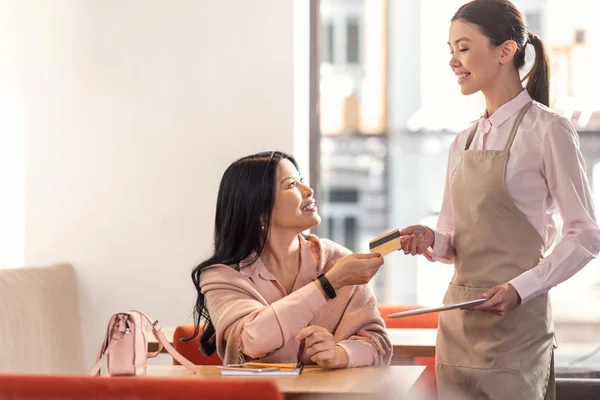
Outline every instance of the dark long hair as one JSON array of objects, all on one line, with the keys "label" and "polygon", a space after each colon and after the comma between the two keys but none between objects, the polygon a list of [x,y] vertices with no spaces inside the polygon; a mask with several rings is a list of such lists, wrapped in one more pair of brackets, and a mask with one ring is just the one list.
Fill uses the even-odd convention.
[{"label": "dark long hair", "polygon": [[531,44],[535,51],[535,62],[529,73],[523,79],[527,79],[526,89],[534,100],[547,106],[549,105],[549,63],[547,53],[541,39],[533,33],[528,31],[522,14],[509,0],[474,0],[465,4],[458,9],[451,21],[459,20],[477,25],[493,46],[498,46],[508,40],[513,40],[517,45],[517,50],[513,60],[517,69],[521,69],[525,64],[526,44]]},{"label": "dark long hair", "polygon": [[298,169],[297,163],[292,156],[278,151],[258,153],[238,159],[229,166],[224,173],[221,180],[217,199],[213,241],[214,251],[212,255],[193,269],[191,276],[194,286],[197,291],[197,298],[194,310],[194,323],[195,327],[193,335],[185,340],[191,340],[198,335],[200,324],[204,321],[204,331],[199,339],[201,350],[207,355],[213,354],[216,349],[216,332],[205,303],[205,298],[200,289],[200,276],[203,268],[216,264],[225,264],[237,269],[240,262],[248,257],[254,252],[257,258],[262,254],[268,237],[272,214],[275,202],[277,173],[279,162],[284,159],[288,160]]}]

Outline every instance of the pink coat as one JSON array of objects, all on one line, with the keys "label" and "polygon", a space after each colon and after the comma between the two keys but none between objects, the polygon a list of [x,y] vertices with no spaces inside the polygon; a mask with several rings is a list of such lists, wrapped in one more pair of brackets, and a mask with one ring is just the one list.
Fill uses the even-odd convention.
[{"label": "pink coat", "polygon": [[315,236],[310,236],[307,241],[300,235],[301,266],[292,292],[288,295],[258,258],[253,264],[246,260],[240,263],[239,270],[219,263],[206,268],[201,275],[201,291],[206,296],[207,306],[217,334],[217,351],[225,364],[256,360],[267,362],[296,362],[301,360],[306,364],[312,364],[302,341],[296,340],[296,335],[306,326],[317,325],[326,328],[333,334],[335,342],[349,354],[349,367],[388,365],[391,359],[392,347],[386,332],[384,323],[378,311],[375,297],[367,285],[342,287],[334,300],[327,300],[314,282],[318,275],[331,269],[340,258],[350,253],[350,251],[328,240],[321,240]]}]

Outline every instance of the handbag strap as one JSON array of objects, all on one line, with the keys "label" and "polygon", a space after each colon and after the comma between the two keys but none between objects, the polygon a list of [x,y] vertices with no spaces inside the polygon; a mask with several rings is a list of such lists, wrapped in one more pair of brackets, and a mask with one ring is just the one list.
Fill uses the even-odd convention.
[{"label": "handbag strap", "polygon": [[159,350],[153,353],[153,357],[163,349],[160,347],[164,347],[171,356],[182,365],[192,372],[197,374],[199,371],[199,367],[188,360],[175,349],[169,342],[157,321],[145,313],[141,311],[135,310],[131,310],[138,313],[142,316],[149,322],[152,327],[152,331],[159,344]]},{"label": "handbag strap", "polygon": [[111,351],[115,346],[119,340],[123,337],[123,332],[120,332],[117,330],[118,324],[115,324],[113,328],[112,332],[110,332],[110,339],[106,336],[102,346],[98,354],[96,363],[89,372],[88,375],[93,376],[99,376],[101,372],[102,364],[103,366],[104,359]]}]

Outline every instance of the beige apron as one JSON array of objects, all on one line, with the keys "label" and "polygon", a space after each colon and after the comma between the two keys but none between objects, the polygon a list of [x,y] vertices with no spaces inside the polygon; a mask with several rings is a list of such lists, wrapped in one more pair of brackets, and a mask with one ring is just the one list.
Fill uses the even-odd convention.
[{"label": "beige apron", "polygon": [[[436,374],[440,399],[466,399],[531,400],[554,399],[553,360],[553,329],[550,304],[547,294],[542,294],[500,317],[490,312],[456,310],[440,313],[436,353]],[[522,118],[532,104],[528,103],[519,113],[504,150],[468,150],[478,126],[471,130],[461,159],[451,179],[450,190],[455,226],[453,244],[456,250],[455,273],[444,298],[445,304],[477,299],[490,287],[507,282],[537,265],[543,256],[544,244],[540,235],[514,203],[506,189],[505,172],[510,149]]]}]

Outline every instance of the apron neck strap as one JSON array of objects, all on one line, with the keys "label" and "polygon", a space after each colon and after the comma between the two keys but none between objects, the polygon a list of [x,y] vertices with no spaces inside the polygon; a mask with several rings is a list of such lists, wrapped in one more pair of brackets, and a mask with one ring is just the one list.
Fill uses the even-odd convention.
[{"label": "apron neck strap", "polygon": [[465,148],[464,150],[468,150],[473,140],[473,139],[478,127],[478,123],[476,123],[471,130],[466,143]]},{"label": "apron neck strap", "polygon": [[518,127],[523,117],[527,111],[528,111],[532,104],[532,102],[529,102],[522,108],[517,117],[514,124],[510,135],[508,139],[505,147],[504,152],[508,152],[510,150],[518,129]]}]

